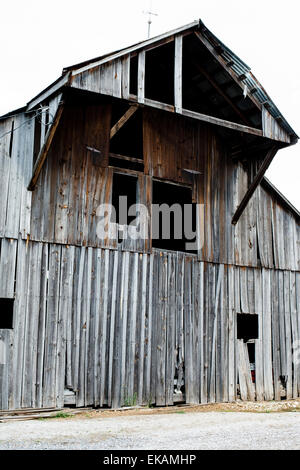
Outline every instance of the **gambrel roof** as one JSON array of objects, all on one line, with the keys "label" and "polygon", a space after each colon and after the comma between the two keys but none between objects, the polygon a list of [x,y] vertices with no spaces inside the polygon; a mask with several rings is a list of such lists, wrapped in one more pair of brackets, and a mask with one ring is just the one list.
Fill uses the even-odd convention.
[{"label": "gambrel roof", "polygon": [[[250,68],[216,37],[200,20],[131,46],[63,69],[62,76],[28,103],[27,110],[33,109],[41,102],[64,87],[72,87],[134,101],[144,105],[159,107],[157,100],[149,98],[142,88],[149,80],[150,70],[146,62],[152,65],[156,63],[154,55],[157,48],[161,49],[162,57],[174,49],[174,56],[168,63],[174,63],[175,72],[174,79],[174,92],[175,98],[173,103],[160,102],[166,110],[180,113],[192,118],[205,120],[215,124],[266,137],[289,144],[297,141],[298,137],[259,82],[252,73]],[[138,74],[136,94],[131,92],[132,70],[134,65]],[[209,92],[210,100],[200,106],[196,103],[191,110],[190,103],[205,98]],[[193,94],[189,99],[188,95],[191,83],[200,95]],[[162,75],[165,71],[163,65],[159,66],[159,58],[157,58],[157,73]],[[208,106],[213,109],[214,115],[207,112]],[[205,119],[208,115],[212,119]],[[232,126],[232,121],[237,126]],[[170,45],[169,49],[165,46]]]},{"label": "gambrel roof", "polygon": [[252,73],[250,67],[226,46],[199,20],[171,31],[122,49],[64,68],[61,77],[31,100],[24,109],[6,114],[4,118],[20,111],[30,113],[43,105],[49,106],[53,118],[45,144],[37,161],[29,187],[33,187],[47,153],[60,118],[63,92],[70,90],[109,96],[125,100],[130,104],[157,108],[215,125],[220,133],[230,140],[233,155],[251,158],[257,148],[265,149],[266,157],[237,212],[243,210],[255,188],[259,184],[278,149],[296,143],[298,137],[259,82]]}]

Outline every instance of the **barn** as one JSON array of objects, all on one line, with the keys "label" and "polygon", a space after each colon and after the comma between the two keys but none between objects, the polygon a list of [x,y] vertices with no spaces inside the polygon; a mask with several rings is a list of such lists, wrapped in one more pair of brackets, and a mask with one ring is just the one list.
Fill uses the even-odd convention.
[{"label": "barn", "polygon": [[[280,149],[297,143],[298,137],[249,68],[199,20],[185,26],[126,48],[64,69],[60,77],[25,106],[0,118],[0,375],[0,410],[59,408],[67,405],[117,408],[132,405],[162,406],[182,402],[188,403],[231,402],[237,400],[274,400],[297,398],[300,394],[300,277],[299,211],[263,176]],[[160,226],[169,221],[169,230],[166,235]],[[128,214],[122,205],[125,201],[130,207]],[[189,218],[191,225],[187,232],[185,221]]]}]

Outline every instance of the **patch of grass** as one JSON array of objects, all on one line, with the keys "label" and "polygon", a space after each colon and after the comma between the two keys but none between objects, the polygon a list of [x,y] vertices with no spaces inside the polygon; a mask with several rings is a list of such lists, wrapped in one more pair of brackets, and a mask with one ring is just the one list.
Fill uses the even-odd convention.
[{"label": "patch of grass", "polygon": [[185,411],[175,411],[176,414],[185,414]]},{"label": "patch of grass", "polygon": [[152,397],[150,396],[147,402],[146,406],[149,408],[153,408],[154,406],[152,402]]},{"label": "patch of grass", "polygon": [[127,396],[124,400],[124,406],[127,407],[136,406],[137,402],[137,395],[135,392],[133,396]]},{"label": "patch of grass", "polygon": [[50,418],[70,418],[74,416],[70,413],[64,412],[59,412],[54,415],[49,417]]}]

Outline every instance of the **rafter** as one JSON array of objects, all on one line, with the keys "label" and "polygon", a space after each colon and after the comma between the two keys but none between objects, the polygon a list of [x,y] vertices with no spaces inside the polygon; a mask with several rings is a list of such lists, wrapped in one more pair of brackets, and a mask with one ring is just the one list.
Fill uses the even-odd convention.
[{"label": "rafter", "polygon": [[[214,57],[230,75],[233,79],[240,87],[242,90],[243,88],[243,83],[237,76],[230,68],[227,64],[225,60],[221,57],[221,55],[217,53],[215,49],[210,43],[200,32],[196,31],[194,33],[198,38],[206,47],[211,53]],[[250,93],[246,94],[256,106],[261,110],[262,108],[261,103]]]},{"label": "rafter", "polygon": [[235,112],[240,118],[244,123],[244,124],[248,126],[251,125],[250,121],[247,119],[245,117],[242,113],[226,94],[225,94],[221,88],[209,74],[198,64],[197,65],[194,61],[194,64],[196,67],[201,73],[209,82],[215,90],[219,93]]}]

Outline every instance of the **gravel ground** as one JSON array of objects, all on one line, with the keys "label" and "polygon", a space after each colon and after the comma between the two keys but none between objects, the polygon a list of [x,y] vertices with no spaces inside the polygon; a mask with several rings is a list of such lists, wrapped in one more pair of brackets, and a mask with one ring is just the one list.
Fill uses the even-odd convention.
[{"label": "gravel ground", "polygon": [[177,409],[172,412],[137,415],[123,414],[104,416],[99,413],[93,413],[89,418],[87,413],[81,418],[77,417],[26,421],[13,421],[0,423],[0,449],[85,449],[89,450],[96,449],[119,450],[132,449],[160,450],[217,449],[300,449],[300,412],[269,412],[203,411],[187,411]]}]

